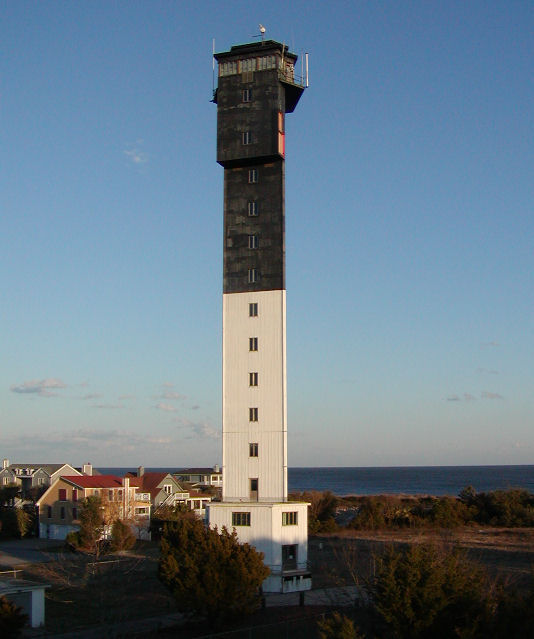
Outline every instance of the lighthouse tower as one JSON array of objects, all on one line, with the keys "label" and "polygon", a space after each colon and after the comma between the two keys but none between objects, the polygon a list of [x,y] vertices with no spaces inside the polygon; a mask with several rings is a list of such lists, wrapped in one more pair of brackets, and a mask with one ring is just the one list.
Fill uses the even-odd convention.
[{"label": "lighthouse tower", "polygon": [[223,501],[209,505],[209,525],[236,530],[240,541],[249,543],[263,553],[271,572],[263,586],[265,592],[287,592],[311,588],[311,576],[307,566],[307,503],[287,502],[286,304],[285,275],[285,115],[294,111],[305,87],[295,74],[296,56],[280,43],[271,40],[235,46],[214,56],[218,63],[218,87],[213,98],[217,106],[217,161],[224,169],[223,366]]}]

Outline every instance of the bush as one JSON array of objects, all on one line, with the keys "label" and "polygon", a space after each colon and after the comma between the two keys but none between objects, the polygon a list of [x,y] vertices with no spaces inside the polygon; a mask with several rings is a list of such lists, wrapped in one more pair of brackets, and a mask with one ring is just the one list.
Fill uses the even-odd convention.
[{"label": "bush", "polygon": [[355,628],[352,620],[346,616],[341,614],[338,612],[334,612],[331,617],[319,621],[317,625],[320,639],[363,639],[363,636],[359,634]]},{"label": "bush", "polygon": [[466,561],[458,552],[442,551],[434,546],[414,545],[405,551],[390,549],[381,557],[377,559],[377,571],[369,586],[369,596],[374,611],[384,628],[384,636],[399,639],[431,638],[436,639],[456,636],[473,638],[490,636],[492,617],[496,602],[486,574],[478,567]]},{"label": "bush", "polygon": [[74,550],[80,548],[81,544],[80,533],[77,531],[73,531],[68,533],[65,539],[65,542],[68,547]]},{"label": "bush", "polygon": [[161,543],[161,556],[159,566],[159,577],[175,597],[178,611],[188,614],[197,614],[207,618],[211,625],[215,626],[227,620],[245,615],[257,609],[260,603],[259,589],[263,581],[269,574],[269,570],[263,563],[263,554],[258,552],[248,544],[239,544],[236,532],[230,533],[224,527],[221,532],[208,528],[199,520],[182,520],[167,524]]},{"label": "bush", "polygon": [[114,552],[124,550],[129,550],[136,544],[136,539],[130,527],[126,524],[119,520],[116,520],[112,526],[110,550]]},{"label": "bush", "polygon": [[4,596],[0,596],[0,636],[4,638],[15,638],[20,636],[23,628],[29,617],[21,611],[23,610],[11,602]]}]

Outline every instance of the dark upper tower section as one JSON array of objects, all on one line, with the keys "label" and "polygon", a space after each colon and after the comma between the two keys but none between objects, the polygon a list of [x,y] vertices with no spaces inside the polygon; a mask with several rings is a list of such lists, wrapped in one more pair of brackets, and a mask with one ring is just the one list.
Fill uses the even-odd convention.
[{"label": "dark upper tower section", "polygon": [[285,114],[294,110],[305,87],[295,76],[296,55],[289,52],[285,45],[271,40],[262,42],[233,46],[230,51],[214,54],[218,64],[218,87],[214,95],[214,101],[217,105],[217,162],[224,167],[224,224],[225,234],[224,257],[224,293],[261,290],[285,289],[285,217],[284,206]]}]

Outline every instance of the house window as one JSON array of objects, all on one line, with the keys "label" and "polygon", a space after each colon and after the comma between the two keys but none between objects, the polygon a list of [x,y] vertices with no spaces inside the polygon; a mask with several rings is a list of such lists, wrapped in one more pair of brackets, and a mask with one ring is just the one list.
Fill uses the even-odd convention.
[{"label": "house window", "polygon": [[248,174],[248,182],[251,183],[257,183],[258,181],[258,170],[256,169],[249,169]]},{"label": "house window", "polygon": [[248,204],[248,216],[253,217],[258,216],[258,203],[254,201],[249,201]]},{"label": "house window", "polygon": [[249,303],[249,317],[257,317],[258,315],[258,303]]},{"label": "house window", "polygon": [[249,408],[249,421],[252,422],[257,422],[258,420],[258,408],[256,407],[251,407],[253,408]]},{"label": "house window", "polygon": [[47,509],[47,516],[49,519],[52,518],[52,506],[48,506]]},{"label": "house window", "polygon": [[109,501],[113,501],[113,490],[108,490],[108,497]]},{"label": "house window", "polygon": [[72,510],[72,516],[75,521],[78,517],[77,507],[73,507]]},{"label": "house window", "polygon": [[232,512],[232,526],[250,526],[250,512]]},{"label": "house window", "polygon": [[250,337],[249,340],[249,351],[258,351],[258,338],[256,337]]},{"label": "house window", "polygon": [[242,102],[247,103],[252,101],[252,89],[248,88],[249,89],[243,89],[242,92]]},{"label": "house window", "polygon": [[164,490],[167,494],[171,494],[172,492],[172,485],[169,484],[165,484],[163,488],[164,488]]},{"label": "house window", "polygon": [[249,235],[248,238],[248,248],[251,249],[257,249],[259,245],[258,236],[256,235]]},{"label": "house window", "polygon": [[59,501],[66,501],[67,499],[67,490],[65,489],[59,489],[58,497]]},{"label": "house window", "polygon": [[242,132],[242,144],[244,145],[248,145],[252,143],[252,136],[250,131],[246,131]]},{"label": "house window", "polygon": [[249,386],[254,387],[258,386],[258,372],[250,372],[249,375]]},{"label": "house window", "polygon": [[77,489],[73,489],[72,492],[72,500],[73,502],[77,502],[78,500],[78,493]]},{"label": "house window", "polygon": [[258,443],[249,443],[249,457],[258,457]]},{"label": "house window", "polygon": [[248,269],[248,283],[254,283],[258,282],[259,278],[259,276],[258,269],[254,268],[250,269]]},{"label": "house window", "polygon": [[60,510],[60,517],[62,520],[65,519],[65,507],[62,506]]},{"label": "house window", "polygon": [[282,524],[283,526],[292,525],[297,525],[298,523],[298,512],[294,511],[296,512],[282,512]]}]

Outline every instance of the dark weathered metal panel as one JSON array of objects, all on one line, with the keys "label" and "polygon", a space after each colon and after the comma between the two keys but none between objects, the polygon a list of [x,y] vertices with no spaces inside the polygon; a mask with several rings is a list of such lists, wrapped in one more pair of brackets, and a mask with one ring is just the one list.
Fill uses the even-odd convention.
[{"label": "dark weathered metal panel", "polygon": [[[279,140],[279,134],[285,131],[284,122],[288,95],[291,111],[296,102],[292,84],[280,76],[280,68],[288,66],[280,60],[283,52],[286,60],[293,61],[297,58],[279,43],[269,41],[263,44],[240,45],[215,56],[218,61],[236,62],[235,68],[240,69],[239,60],[250,60],[253,55],[277,55],[276,68],[220,75],[215,99],[217,106],[217,160],[224,168],[224,293],[285,289],[285,176],[284,146]],[[258,215],[249,215],[249,202],[257,203]],[[250,169],[257,170],[258,182],[250,183],[249,174]],[[255,269],[259,279],[253,283],[249,281],[249,269]],[[243,100],[243,90],[252,92]],[[255,236],[255,240],[249,240],[249,236]]]}]

